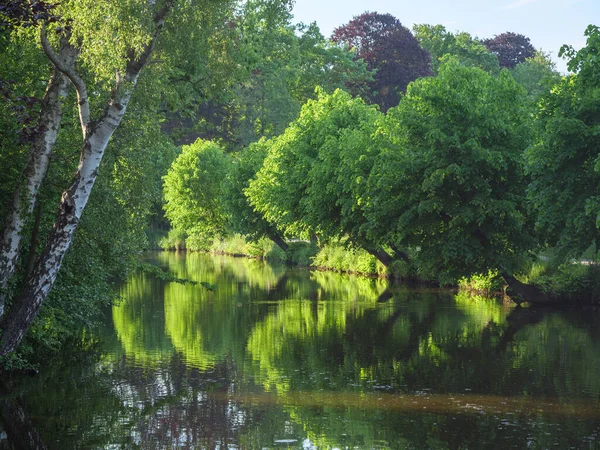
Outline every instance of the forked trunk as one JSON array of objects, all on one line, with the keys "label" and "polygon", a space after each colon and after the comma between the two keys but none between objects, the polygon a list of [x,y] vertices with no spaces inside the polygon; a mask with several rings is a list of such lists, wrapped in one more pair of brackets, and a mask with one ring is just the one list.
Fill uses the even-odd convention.
[{"label": "forked trunk", "polygon": [[42,27],[42,46],[46,54],[57,69],[68,77],[75,87],[78,97],[79,116],[83,133],[83,141],[79,166],[71,185],[63,194],[55,223],[43,252],[36,264],[31,275],[25,282],[20,296],[15,299],[9,311],[5,313],[0,323],[2,334],[0,344],[0,356],[14,351],[21,341],[32,323],[55,281],[65,255],[68,250],[98,174],[100,164],[111,136],[121,123],[141,71],[148,61],[166,17],[173,5],[173,0],[168,0],[154,17],[156,29],[152,40],[138,56],[132,49],[128,54],[129,58],[125,75],[121,76],[117,73],[116,84],[109,103],[101,118],[92,126],[90,120],[90,111],[85,83],[70,64],[53,51]]},{"label": "forked trunk", "polygon": [[[69,83],[67,77],[55,68],[52,72],[42,104],[40,115],[37,126],[39,131],[31,145],[27,164],[22,175],[22,182],[15,190],[10,208],[0,236],[0,319],[3,315],[6,295],[6,288],[9,280],[14,273],[18,263],[23,232],[29,217],[35,206],[39,190],[47,172],[62,119],[62,108],[64,100],[68,92]],[[63,45],[59,54],[64,59],[66,64],[74,64],[76,55],[71,48]]]}]

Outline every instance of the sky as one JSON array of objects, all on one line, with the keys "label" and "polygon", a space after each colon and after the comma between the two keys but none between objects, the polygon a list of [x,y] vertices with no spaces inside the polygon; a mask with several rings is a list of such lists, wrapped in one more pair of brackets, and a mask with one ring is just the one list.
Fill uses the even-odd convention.
[{"label": "sky", "polygon": [[316,22],[324,35],[329,38],[334,28],[349,22],[353,17],[367,11],[392,14],[407,28],[412,29],[413,24],[443,24],[448,31],[465,31],[474,36],[484,39],[509,31],[524,35],[529,38],[534,47],[550,53],[559,71],[566,73],[566,62],[558,57],[558,51],[563,44],[568,44],[578,49],[585,45],[586,39],[583,33],[589,24],[600,25],[600,0],[420,0],[416,1],[394,0],[296,0],[293,11],[294,21],[307,23]]}]

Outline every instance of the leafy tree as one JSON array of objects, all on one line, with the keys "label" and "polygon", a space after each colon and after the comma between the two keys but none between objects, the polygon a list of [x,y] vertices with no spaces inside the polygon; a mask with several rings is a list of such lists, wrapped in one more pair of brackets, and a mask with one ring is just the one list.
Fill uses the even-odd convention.
[{"label": "leafy tree", "polygon": [[527,151],[527,168],[532,179],[529,188],[529,198],[536,212],[536,225],[551,246],[557,246],[561,255],[579,258],[584,251],[600,237],[600,136],[598,132],[600,125],[600,68],[597,55],[600,51],[600,28],[591,25],[586,29],[587,45],[578,51],[564,45],[560,53],[570,58],[568,69],[576,74],[564,78],[541,101],[541,107],[537,117],[538,133],[535,144]]},{"label": "leafy tree", "polygon": [[535,55],[535,49],[528,38],[523,35],[510,32],[506,32],[483,41],[483,42],[490,52],[497,56],[501,67],[506,68],[512,68]]},{"label": "leafy tree", "polygon": [[304,105],[299,118],[290,125],[282,135],[269,142],[270,148],[262,166],[246,191],[250,202],[265,219],[292,235],[317,235],[324,240],[345,239],[372,252],[386,264],[390,263],[390,256],[369,244],[364,229],[366,223],[361,200],[378,148],[372,140],[380,114],[375,107],[367,105],[360,99],[354,99],[346,92],[339,90],[330,95],[321,92],[318,99],[310,101]]},{"label": "leafy tree", "polygon": [[370,102],[379,104],[383,111],[398,104],[400,94],[404,92],[408,84],[417,78],[431,75],[430,66],[430,57],[426,50],[420,47],[418,42],[406,27],[402,26],[399,20],[388,14],[379,14],[375,12],[366,12],[356,17],[347,24],[335,29],[332,35],[333,41],[354,51],[357,59],[363,59],[367,64],[367,69],[377,71],[371,86],[372,92],[366,97]]},{"label": "leafy tree", "polygon": [[450,33],[443,25],[436,25],[418,24],[413,26],[413,32],[418,42],[431,56],[431,65],[434,73],[438,72],[443,57],[448,54],[453,56],[462,64],[468,67],[478,67],[490,73],[495,74],[499,73],[499,64],[498,59],[494,54],[490,53],[484,44],[466,32]]},{"label": "leafy tree", "polygon": [[199,140],[193,144],[182,148],[182,152],[173,163],[164,179],[165,214],[174,229],[186,232],[188,236],[187,243],[192,247],[206,248],[214,238],[224,235],[227,219],[226,213],[221,200],[221,186],[229,170],[230,159],[216,143]]},{"label": "leafy tree", "polygon": [[373,240],[394,243],[401,247],[417,249],[417,261],[422,276],[439,276],[441,281],[454,281],[461,276],[496,268],[510,272],[517,269],[521,254],[532,246],[528,232],[525,205],[525,182],[520,158],[529,141],[527,117],[523,106],[524,92],[506,71],[498,77],[491,76],[480,69],[464,67],[453,59],[441,67],[437,77],[418,80],[411,85],[398,107],[389,111],[380,131],[389,142],[382,150],[370,176],[366,210],[369,222],[378,225],[371,230]]},{"label": "leafy tree", "polygon": [[229,214],[231,231],[245,235],[250,240],[257,240],[266,235],[284,251],[288,250],[288,245],[277,230],[276,225],[265,220],[262,215],[254,210],[245,194],[246,190],[258,171],[262,166],[270,148],[271,142],[263,138],[259,141],[251,144],[235,156],[231,168],[223,186],[223,201]]},{"label": "leafy tree", "polygon": [[231,39],[234,44],[229,56],[236,65],[232,70],[230,87],[224,95],[196,112],[199,124],[191,120],[182,128],[189,130],[183,138],[188,140],[190,136],[201,136],[220,141],[228,150],[239,150],[263,137],[270,137],[280,134],[299,113],[301,105],[311,98],[315,98],[315,87],[320,86],[329,93],[349,82],[355,85],[358,93],[372,78],[363,61],[356,61],[352,52],[335,45],[325,39],[316,24],[292,24],[292,16],[284,4],[276,8],[263,1],[244,2],[232,24]]},{"label": "leafy tree", "polygon": [[551,60],[549,55],[541,51],[536,51],[534,56],[518,64],[510,70],[516,81],[526,89],[530,98],[535,102],[544,94],[549,92],[554,85],[560,81],[560,74],[557,72],[555,63]]}]

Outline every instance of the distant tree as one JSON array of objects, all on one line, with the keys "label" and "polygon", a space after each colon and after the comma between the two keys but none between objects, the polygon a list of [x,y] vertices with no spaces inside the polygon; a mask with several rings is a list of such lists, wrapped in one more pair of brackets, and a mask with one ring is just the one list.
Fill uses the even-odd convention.
[{"label": "distant tree", "polygon": [[185,144],[195,141],[196,136],[218,141],[228,150],[238,151],[263,137],[268,138],[280,134],[297,116],[301,107],[308,99],[316,97],[315,87],[319,86],[329,93],[348,84],[354,86],[357,94],[368,91],[368,82],[373,79],[363,60],[354,60],[354,52],[334,44],[323,36],[316,24],[292,24],[292,17],[285,3],[275,4],[261,0],[250,0],[243,3],[231,25],[223,58],[228,59],[230,70],[226,73],[212,73],[211,78],[229,83],[226,89],[221,89],[219,98],[213,97],[208,104],[203,102],[190,117],[177,116],[167,124],[167,131],[173,135],[179,134],[178,141]]},{"label": "distant tree", "polygon": [[356,17],[347,24],[335,29],[332,35],[332,41],[356,51],[356,59],[363,59],[367,64],[368,69],[377,71],[371,85],[372,91],[368,98],[370,102],[379,104],[383,111],[398,104],[401,93],[405,92],[407,85],[417,78],[431,75],[430,64],[430,57],[427,51],[420,47],[418,42],[407,28],[402,25],[399,20],[389,14],[379,14],[375,12],[366,12]]},{"label": "distant tree", "polygon": [[206,247],[211,243],[213,238],[222,236],[225,231],[227,220],[226,212],[221,201],[221,186],[229,170],[230,160],[218,145],[209,141],[197,140],[193,145],[183,146],[182,152],[173,163],[164,179],[165,214],[174,229],[185,232],[188,237],[188,245],[199,248]]},{"label": "distant tree", "polygon": [[498,59],[495,54],[490,53],[484,44],[466,32],[454,33],[447,31],[445,27],[441,25],[436,25],[418,24],[413,26],[413,32],[420,45],[430,53],[431,57],[431,64],[433,72],[437,73],[443,57],[448,54],[452,55],[463,65],[470,67],[478,67],[490,73],[497,74],[500,69]]},{"label": "distant tree", "polygon": [[513,68],[518,64],[523,62],[528,58],[534,57],[535,49],[528,38],[523,35],[510,32],[506,32],[491,38],[483,41],[489,51],[497,56],[502,68]]},{"label": "distant tree", "polygon": [[534,56],[518,64],[510,70],[515,80],[527,90],[529,96],[534,102],[542,95],[550,92],[550,89],[560,81],[561,77],[557,71],[555,63],[551,60],[549,55],[541,51],[536,51]]}]

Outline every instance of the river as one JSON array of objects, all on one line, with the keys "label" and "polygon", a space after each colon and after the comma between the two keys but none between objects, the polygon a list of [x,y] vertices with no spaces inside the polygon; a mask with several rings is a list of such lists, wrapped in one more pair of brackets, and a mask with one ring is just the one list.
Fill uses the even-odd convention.
[{"label": "river", "polygon": [[525,309],[447,290],[389,286],[385,281],[321,272],[311,272],[249,259],[193,254],[157,253],[152,260],[179,277],[210,284],[206,286],[161,281],[143,273],[135,274],[121,289],[121,300],[107,312],[106,324],[87,339],[96,350],[96,358],[72,358],[22,382],[20,389],[4,402],[0,424],[0,449],[33,448],[63,449],[174,448],[225,449],[355,449],[598,448],[600,440],[600,314],[596,309],[580,310]]}]

